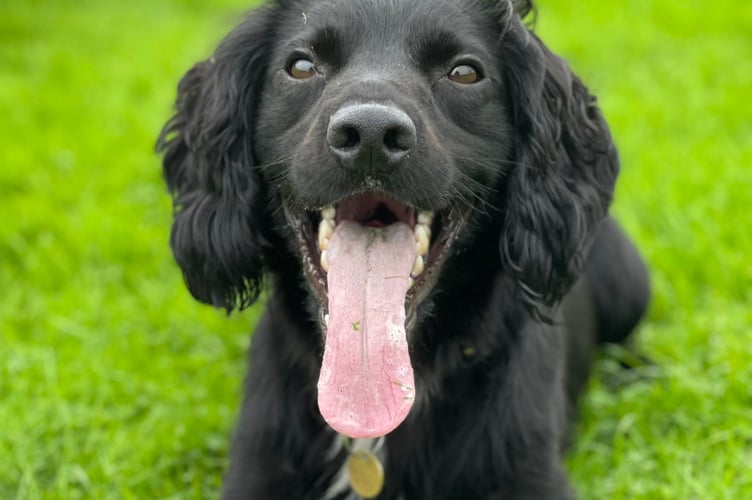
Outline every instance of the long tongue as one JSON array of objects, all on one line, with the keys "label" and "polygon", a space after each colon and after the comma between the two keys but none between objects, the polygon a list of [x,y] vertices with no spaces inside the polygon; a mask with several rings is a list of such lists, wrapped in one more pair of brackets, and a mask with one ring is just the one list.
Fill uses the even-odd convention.
[{"label": "long tongue", "polygon": [[350,221],[342,221],[337,226],[327,249],[328,266],[329,316],[322,367],[318,383],[318,405],[324,419],[336,431],[354,438],[383,436],[393,430],[406,418],[414,400],[414,378],[409,356],[405,331],[405,301],[409,275],[416,257],[416,250],[413,232],[405,223],[398,223],[379,229],[369,228]]}]

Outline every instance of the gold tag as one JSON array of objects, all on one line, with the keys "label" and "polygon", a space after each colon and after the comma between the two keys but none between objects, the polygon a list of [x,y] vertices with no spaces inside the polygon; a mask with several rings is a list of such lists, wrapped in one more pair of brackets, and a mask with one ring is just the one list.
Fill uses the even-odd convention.
[{"label": "gold tag", "polygon": [[384,484],[384,475],[383,466],[375,454],[367,450],[359,450],[351,453],[347,460],[347,467],[351,489],[360,496],[366,499],[374,498],[380,494]]}]

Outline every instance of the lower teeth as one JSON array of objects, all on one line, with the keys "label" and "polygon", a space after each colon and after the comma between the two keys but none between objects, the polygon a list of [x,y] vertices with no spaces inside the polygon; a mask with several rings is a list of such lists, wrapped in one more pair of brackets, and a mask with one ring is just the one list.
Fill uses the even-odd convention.
[{"label": "lower teeth", "polygon": [[415,260],[411,273],[411,275],[415,277],[419,275],[423,272],[424,268],[424,260],[422,256],[418,255]]},{"label": "lower teeth", "polygon": [[325,250],[321,252],[320,261],[321,268],[325,271],[323,272],[328,272],[328,264],[327,251]]}]

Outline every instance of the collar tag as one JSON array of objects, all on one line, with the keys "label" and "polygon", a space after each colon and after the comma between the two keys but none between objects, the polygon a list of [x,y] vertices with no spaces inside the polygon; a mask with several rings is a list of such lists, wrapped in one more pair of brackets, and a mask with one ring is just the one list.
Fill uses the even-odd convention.
[{"label": "collar tag", "polygon": [[351,489],[356,493],[365,499],[372,499],[379,495],[384,486],[384,472],[382,464],[376,455],[371,450],[353,450],[347,458],[347,468]]}]

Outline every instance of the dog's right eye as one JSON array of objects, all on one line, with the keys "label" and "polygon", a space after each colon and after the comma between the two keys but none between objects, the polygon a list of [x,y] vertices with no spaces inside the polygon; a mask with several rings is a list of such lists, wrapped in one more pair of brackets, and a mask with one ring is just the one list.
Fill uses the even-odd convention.
[{"label": "dog's right eye", "polygon": [[316,68],[313,62],[305,58],[301,58],[293,61],[288,67],[287,71],[290,76],[296,79],[308,79],[316,75]]}]

